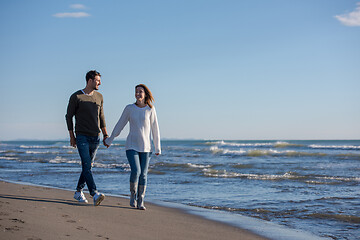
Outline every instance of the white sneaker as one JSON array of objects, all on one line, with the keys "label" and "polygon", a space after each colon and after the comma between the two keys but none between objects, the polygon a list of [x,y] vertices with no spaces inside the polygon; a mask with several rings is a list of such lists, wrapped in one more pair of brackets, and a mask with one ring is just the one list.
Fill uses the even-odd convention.
[{"label": "white sneaker", "polygon": [[88,201],[85,196],[83,192],[76,191],[74,195],[74,200],[75,198],[78,202],[83,203],[88,203]]},{"label": "white sneaker", "polygon": [[99,193],[97,193],[93,196],[94,206],[96,206],[100,205],[100,203],[104,200],[105,196],[106,195]]}]

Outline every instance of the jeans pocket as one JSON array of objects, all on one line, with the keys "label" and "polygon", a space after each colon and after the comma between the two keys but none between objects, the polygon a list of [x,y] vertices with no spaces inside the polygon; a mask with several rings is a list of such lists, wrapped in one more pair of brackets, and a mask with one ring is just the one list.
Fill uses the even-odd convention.
[{"label": "jeans pocket", "polygon": [[87,139],[86,136],[78,134],[76,137],[76,144],[78,145],[82,145],[87,143]]}]

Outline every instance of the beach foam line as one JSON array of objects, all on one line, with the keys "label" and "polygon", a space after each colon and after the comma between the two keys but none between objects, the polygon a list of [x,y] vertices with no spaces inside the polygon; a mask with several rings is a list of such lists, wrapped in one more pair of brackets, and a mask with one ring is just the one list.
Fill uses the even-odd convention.
[{"label": "beach foam line", "polygon": [[220,222],[237,227],[248,230],[257,234],[265,237],[270,239],[279,240],[328,240],[332,238],[321,237],[305,231],[290,228],[260,219],[245,216],[238,214],[231,213],[218,210],[212,210],[199,207],[190,206],[177,203],[167,202],[155,200],[151,200],[152,203],[162,206],[170,208],[175,208],[180,209],[188,213],[195,215],[201,216],[207,219]]}]

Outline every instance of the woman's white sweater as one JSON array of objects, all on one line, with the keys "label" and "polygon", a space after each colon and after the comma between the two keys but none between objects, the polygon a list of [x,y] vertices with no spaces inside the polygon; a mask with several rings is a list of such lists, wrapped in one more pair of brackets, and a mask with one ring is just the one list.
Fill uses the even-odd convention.
[{"label": "woman's white sweater", "polygon": [[110,137],[105,140],[106,144],[110,145],[116,137],[120,135],[121,132],[128,122],[130,123],[130,130],[126,142],[126,150],[134,150],[140,152],[151,152],[151,134],[153,139],[155,149],[155,153],[161,154],[160,134],[159,129],[155,107],[154,106],[151,108],[148,106],[141,108],[133,104],[128,104],[125,108],[120,118],[114,128],[112,132]]}]

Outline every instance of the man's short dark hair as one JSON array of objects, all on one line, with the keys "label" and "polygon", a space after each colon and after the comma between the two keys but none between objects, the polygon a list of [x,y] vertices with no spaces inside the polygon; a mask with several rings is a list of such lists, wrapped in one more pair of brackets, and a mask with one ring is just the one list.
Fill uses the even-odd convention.
[{"label": "man's short dark hair", "polygon": [[92,71],[87,72],[86,77],[86,82],[90,81],[88,80],[91,79],[95,79],[96,75],[97,76],[101,77],[101,74],[95,70],[90,70]]}]

